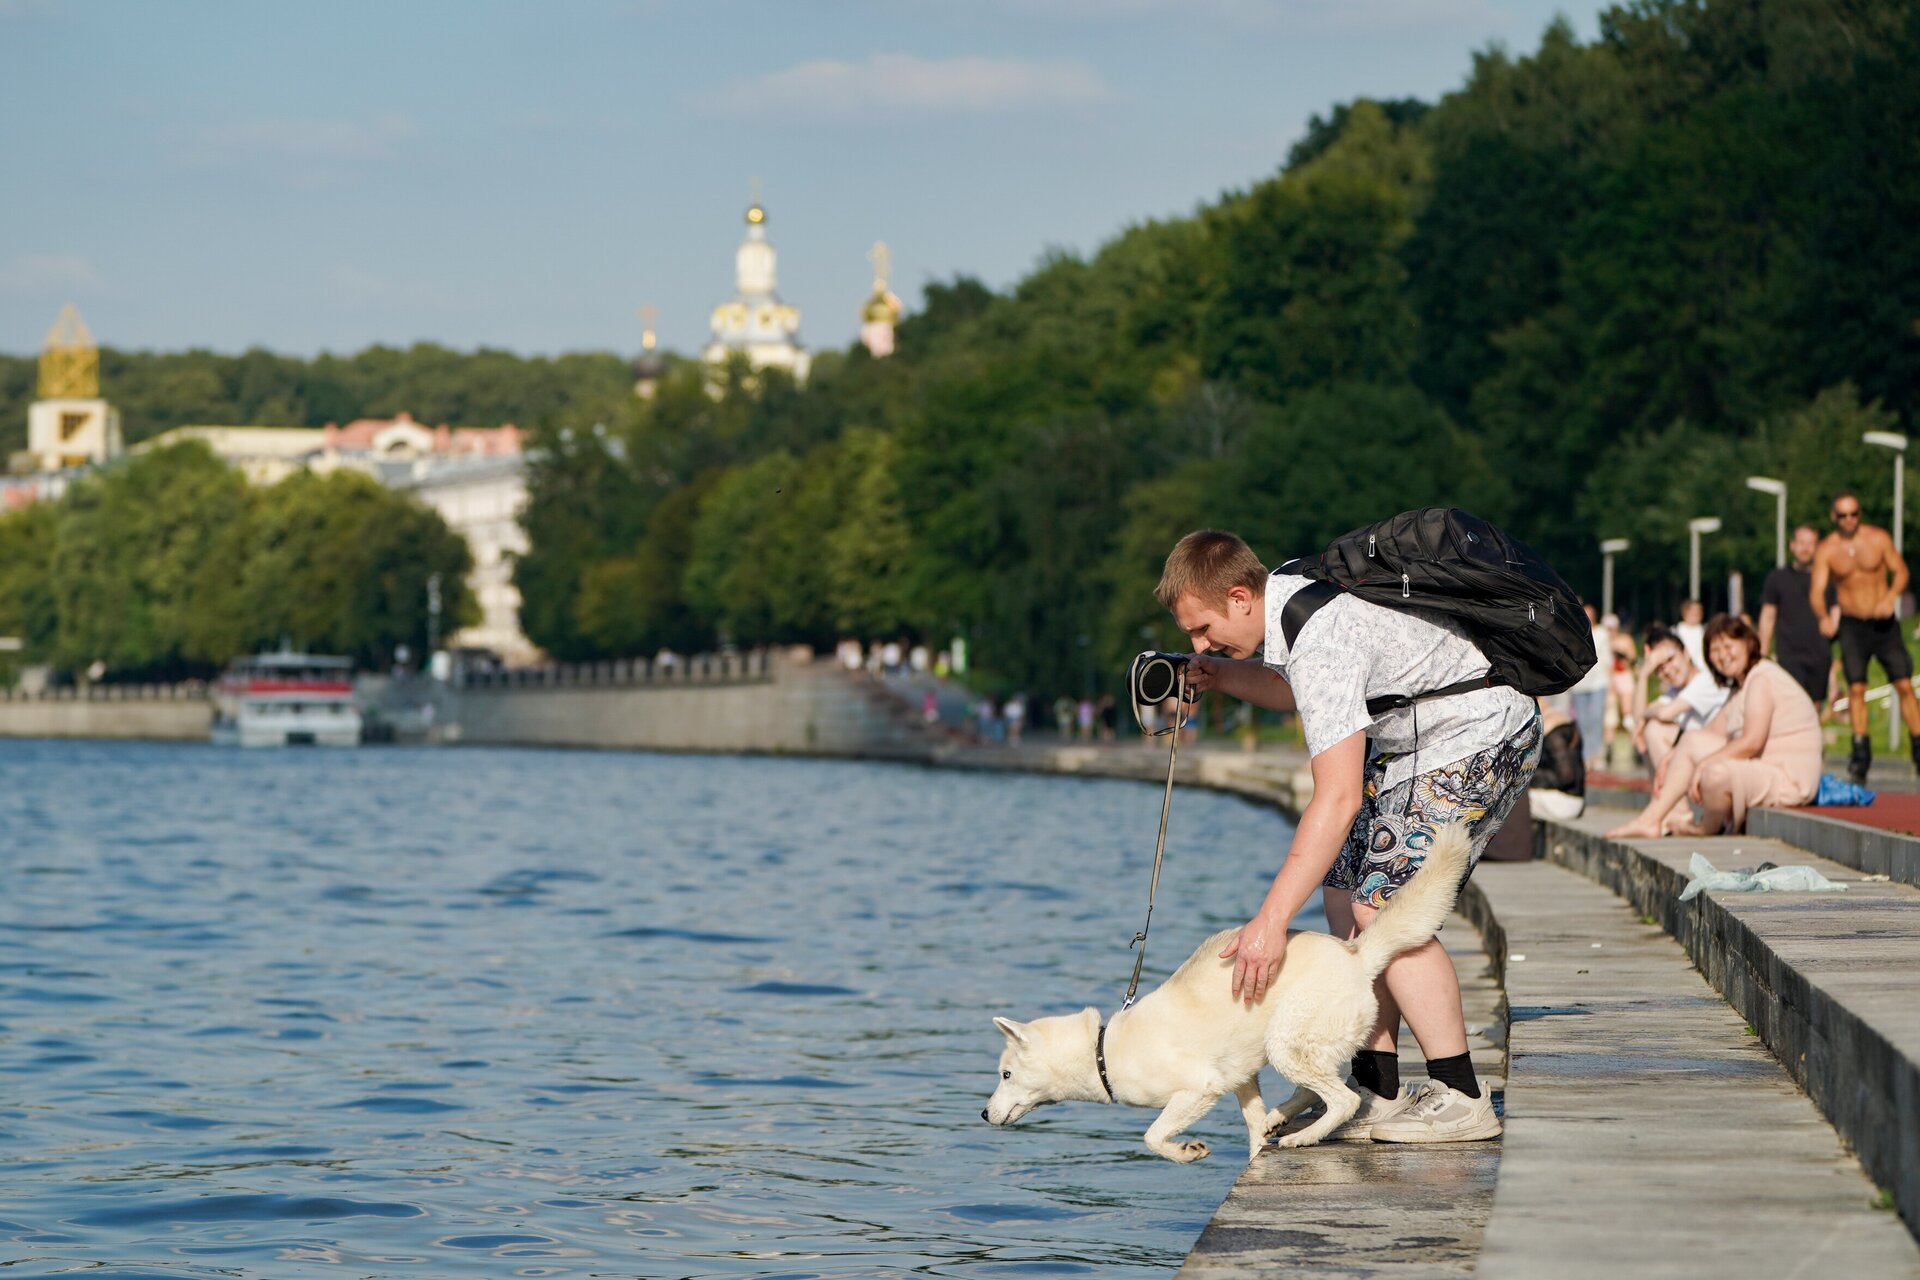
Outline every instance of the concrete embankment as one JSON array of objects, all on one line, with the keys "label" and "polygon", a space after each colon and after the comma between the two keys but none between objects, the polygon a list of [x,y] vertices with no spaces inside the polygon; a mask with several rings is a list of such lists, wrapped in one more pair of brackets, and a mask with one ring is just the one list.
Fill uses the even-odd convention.
[{"label": "concrete embankment", "polygon": [[492,681],[476,680],[450,691],[451,715],[459,728],[446,737],[468,744],[573,747],[668,751],[790,754],[926,759],[939,740],[914,723],[910,709],[863,676],[779,653],[689,660],[667,665],[625,662],[513,672]]},{"label": "concrete embankment", "polygon": [[86,690],[64,688],[42,696],[28,696],[12,690],[0,698],[0,737],[119,739],[174,741],[206,741],[210,735],[212,709],[202,688],[174,686],[96,686]]}]

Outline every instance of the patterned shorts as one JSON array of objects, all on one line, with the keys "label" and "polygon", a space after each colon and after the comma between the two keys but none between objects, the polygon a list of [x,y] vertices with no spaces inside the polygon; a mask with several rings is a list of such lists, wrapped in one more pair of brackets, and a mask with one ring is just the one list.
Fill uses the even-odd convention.
[{"label": "patterned shorts", "polygon": [[1351,891],[1353,902],[1379,908],[1418,870],[1438,830],[1459,820],[1469,823],[1474,865],[1529,783],[1539,759],[1542,737],[1539,715],[1494,748],[1420,775],[1384,791],[1379,788],[1392,754],[1381,755],[1368,760],[1361,808],[1348,838],[1323,883],[1325,887]]}]

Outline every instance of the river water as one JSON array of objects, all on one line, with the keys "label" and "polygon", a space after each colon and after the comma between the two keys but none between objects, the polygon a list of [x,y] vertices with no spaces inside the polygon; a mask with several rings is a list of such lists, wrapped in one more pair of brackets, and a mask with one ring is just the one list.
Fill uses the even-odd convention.
[{"label": "river water", "polygon": [[[281,753],[133,744],[0,742],[6,895],[0,902],[0,1257],[7,1277],[75,1270],[106,1277],[1142,1275],[1173,1271],[1240,1170],[1243,1131],[1230,1098],[1196,1129],[1217,1154],[1182,1168],[1144,1151],[1149,1112],[1069,1103],[998,1131],[980,1121],[1002,1041],[989,1019],[1118,1005],[1150,873],[1159,789],[1134,783],[970,774],[852,763],[472,749]],[[1163,976],[1209,931],[1237,923],[1256,905],[1288,830],[1273,812],[1209,792],[1176,792],[1148,973]]]}]

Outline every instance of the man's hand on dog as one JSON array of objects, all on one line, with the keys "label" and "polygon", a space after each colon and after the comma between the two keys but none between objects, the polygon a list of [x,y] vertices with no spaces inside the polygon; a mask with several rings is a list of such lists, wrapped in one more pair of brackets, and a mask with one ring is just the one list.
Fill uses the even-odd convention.
[{"label": "man's hand on dog", "polygon": [[1262,998],[1282,962],[1287,940],[1287,925],[1285,921],[1274,922],[1262,914],[1244,926],[1219,957],[1236,959],[1233,977],[1233,997],[1252,1003]]}]

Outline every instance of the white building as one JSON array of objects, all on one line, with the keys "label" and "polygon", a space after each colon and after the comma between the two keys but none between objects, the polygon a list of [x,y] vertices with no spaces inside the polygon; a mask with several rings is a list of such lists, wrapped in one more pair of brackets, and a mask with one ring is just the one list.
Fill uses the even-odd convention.
[{"label": "white building", "polygon": [[746,212],[747,235],[736,252],[736,292],[732,300],[715,307],[711,320],[711,341],[702,353],[707,364],[720,367],[736,354],[745,354],[752,369],[778,368],[789,371],[797,381],[804,382],[810,367],[810,353],[796,341],[801,317],[797,309],[781,302],[777,294],[776,252],[766,236],[766,212],[757,199]]},{"label": "white building", "polygon": [[416,460],[408,477],[393,483],[413,492],[468,543],[475,563],[467,581],[481,609],[481,622],[445,638],[446,646],[480,648],[498,653],[511,666],[535,661],[540,655],[521,629],[519,621],[521,597],[512,580],[514,560],[530,546],[520,520],[527,498],[524,456],[516,453],[496,456],[429,457]]}]

